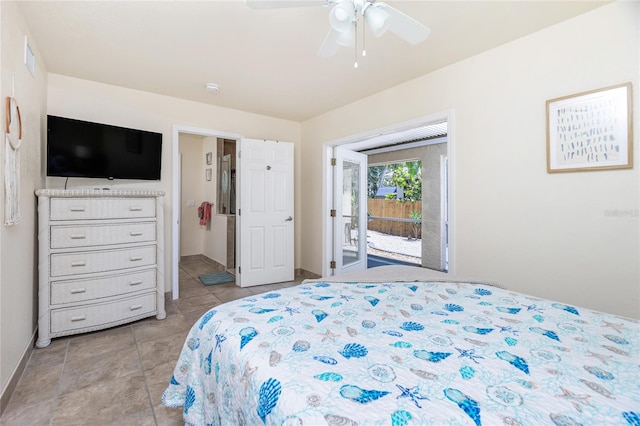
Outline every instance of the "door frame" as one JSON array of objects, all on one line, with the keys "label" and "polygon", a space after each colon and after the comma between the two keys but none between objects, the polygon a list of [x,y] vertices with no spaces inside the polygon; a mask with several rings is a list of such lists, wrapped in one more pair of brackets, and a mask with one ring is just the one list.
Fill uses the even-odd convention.
[{"label": "door frame", "polygon": [[448,225],[448,273],[453,275],[455,270],[454,251],[455,212],[454,207],[454,178],[455,126],[454,109],[443,111],[387,126],[370,130],[360,133],[328,141],[323,144],[323,157],[322,208],[323,213],[322,228],[323,249],[322,258],[322,276],[332,276],[332,270],[329,263],[333,256],[333,222],[329,214],[333,204],[333,191],[334,183],[331,162],[334,147],[358,143],[382,134],[386,134],[404,131],[441,121],[447,121],[448,125],[447,134],[448,178]]},{"label": "door frame", "polygon": [[180,134],[189,134],[201,136],[239,140],[243,137],[242,135],[210,129],[200,128],[183,125],[173,125],[172,138],[172,209],[171,214],[164,216],[171,217],[171,223],[172,247],[171,251],[172,279],[172,300],[178,299],[179,295],[179,278],[180,236],[180,204],[181,168],[175,165],[180,163],[179,144],[179,140]]}]

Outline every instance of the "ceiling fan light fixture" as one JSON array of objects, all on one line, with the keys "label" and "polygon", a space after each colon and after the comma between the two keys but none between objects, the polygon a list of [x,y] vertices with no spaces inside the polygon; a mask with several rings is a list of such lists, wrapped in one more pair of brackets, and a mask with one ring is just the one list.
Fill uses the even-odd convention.
[{"label": "ceiling fan light fixture", "polygon": [[389,27],[389,14],[382,9],[374,6],[370,6],[365,10],[364,17],[367,25],[376,37],[379,37],[383,35]]},{"label": "ceiling fan light fixture", "polygon": [[334,30],[338,32],[342,32],[349,31],[353,24],[355,17],[355,10],[353,4],[350,2],[340,2],[332,8],[329,16],[329,20],[331,25]]}]

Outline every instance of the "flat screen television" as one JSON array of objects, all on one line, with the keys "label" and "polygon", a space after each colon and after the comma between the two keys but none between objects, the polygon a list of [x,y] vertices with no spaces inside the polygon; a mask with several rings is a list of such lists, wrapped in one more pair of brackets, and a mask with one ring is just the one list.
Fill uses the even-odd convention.
[{"label": "flat screen television", "polygon": [[162,134],[158,133],[48,115],[47,120],[47,176],[119,179],[160,180],[161,170]]}]

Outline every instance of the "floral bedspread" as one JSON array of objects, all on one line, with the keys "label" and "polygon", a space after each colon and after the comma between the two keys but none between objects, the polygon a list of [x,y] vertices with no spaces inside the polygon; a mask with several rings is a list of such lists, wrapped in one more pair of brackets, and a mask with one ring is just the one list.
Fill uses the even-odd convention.
[{"label": "floral bedspread", "polygon": [[198,320],[189,333],[168,386],[162,397],[166,407],[183,406],[185,423],[195,425],[548,425],[640,425],[640,325],[637,321],[483,285],[437,282],[377,283],[340,283],[314,282],[246,298],[215,307]]}]

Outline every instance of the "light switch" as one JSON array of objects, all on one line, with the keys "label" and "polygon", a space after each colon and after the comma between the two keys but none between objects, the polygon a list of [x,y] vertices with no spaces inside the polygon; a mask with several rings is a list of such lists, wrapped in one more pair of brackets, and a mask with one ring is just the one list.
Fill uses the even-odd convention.
[{"label": "light switch", "polygon": [[195,201],[193,200],[187,200],[187,207],[194,207],[195,205]]}]

